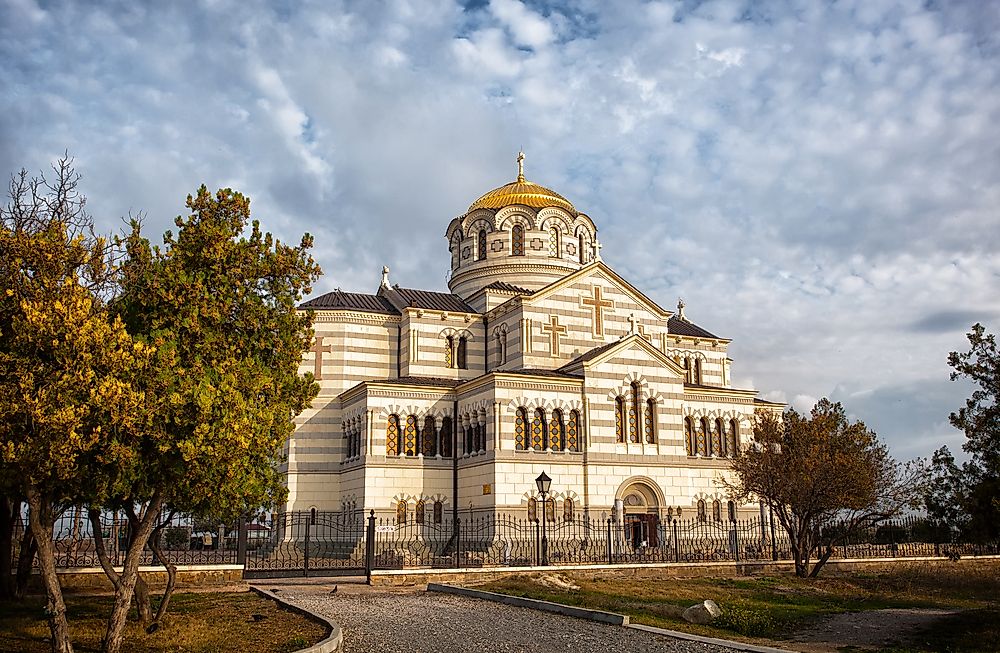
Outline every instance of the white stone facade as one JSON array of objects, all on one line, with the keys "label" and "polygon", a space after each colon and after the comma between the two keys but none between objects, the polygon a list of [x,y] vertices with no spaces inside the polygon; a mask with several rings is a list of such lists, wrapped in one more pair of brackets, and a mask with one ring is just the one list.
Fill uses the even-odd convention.
[{"label": "white stone facade", "polygon": [[314,374],[321,389],[288,445],[286,470],[290,510],[373,510],[384,515],[423,510],[426,521],[450,517],[454,512],[527,514],[538,508],[534,479],[544,470],[552,479],[553,509],[562,514],[624,517],[637,523],[680,511],[686,516],[755,511],[757,506],[731,506],[717,482],[749,438],[755,407],[781,408],[756,398],[754,390],[732,388],[727,339],[715,336],[678,313],[661,308],[601,261],[596,225],[562,197],[520,178],[487,194],[449,225],[445,234],[451,256],[450,294],[412,290],[389,284],[387,269],[376,294],[333,292],[305,303],[302,310],[315,310],[315,345],[303,358],[301,372]]}]

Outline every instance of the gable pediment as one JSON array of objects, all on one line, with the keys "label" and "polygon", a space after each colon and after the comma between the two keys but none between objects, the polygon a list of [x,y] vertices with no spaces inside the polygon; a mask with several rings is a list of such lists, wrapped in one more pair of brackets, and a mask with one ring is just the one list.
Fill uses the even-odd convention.
[{"label": "gable pediment", "polygon": [[663,308],[619,275],[602,261],[597,261],[542,288],[523,299],[524,306],[536,306],[553,296],[562,292],[572,291],[574,287],[586,283],[589,278],[598,283],[602,286],[609,285],[626,296],[641,307],[659,319],[668,320],[674,313]]},{"label": "gable pediment", "polygon": [[664,370],[669,376],[681,379],[685,378],[686,372],[679,364],[651,344],[644,337],[634,334],[615,342],[595,349],[580,356],[561,367],[558,371],[572,374],[587,373],[609,365],[613,365],[627,358],[633,364],[637,355],[641,359],[645,359],[648,363]]}]

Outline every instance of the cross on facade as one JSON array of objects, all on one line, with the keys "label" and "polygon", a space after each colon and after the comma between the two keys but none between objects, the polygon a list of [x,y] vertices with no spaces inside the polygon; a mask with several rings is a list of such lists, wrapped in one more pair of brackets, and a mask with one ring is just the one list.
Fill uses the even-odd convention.
[{"label": "cross on facade", "polygon": [[604,337],[603,313],[604,309],[609,309],[613,310],[614,302],[608,299],[604,299],[602,295],[602,287],[594,285],[592,288],[593,297],[582,297],[580,301],[582,306],[592,308],[593,312],[592,322],[594,336]]},{"label": "cross on facade", "polygon": [[560,353],[560,336],[567,334],[567,327],[558,323],[558,316],[552,315],[548,324],[543,324],[541,328],[543,332],[548,332],[550,335],[550,352],[552,356],[558,356]]},{"label": "cross on facade", "polygon": [[317,380],[323,380],[322,371],[323,364],[322,355],[324,351],[324,346],[323,344],[324,338],[318,336],[314,338],[314,343],[311,350],[314,354],[314,378]]}]

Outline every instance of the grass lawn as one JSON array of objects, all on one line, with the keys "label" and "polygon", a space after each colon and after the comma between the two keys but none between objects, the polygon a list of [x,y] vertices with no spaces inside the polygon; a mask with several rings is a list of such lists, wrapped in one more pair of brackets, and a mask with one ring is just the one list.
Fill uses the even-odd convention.
[{"label": "grass lawn", "polygon": [[[286,653],[314,644],[326,635],[326,628],[298,614],[282,608],[275,602],[250,592],[228,593],[175,594],[161,628],[149,636],[133,622],[127,626],[123,650],[138,653]],[[20,602],[0,602],[0,653],[46,653],[50,650],[48,624],[44,615],[44,597],[32,597]],[[70,630],[76,651],[80,653],[98,651],[112,603],[112,597],[69,595],[66,597]]]},{"label": "grass lawn", "polygon": [[[480,589],[627,614],[633,622],[704,635],[761,642],[785,639],[797,629],[829,614],[888,608],[943,608],[964,610],[961,614],[943,618],[916,639],[913,650],[940,651],[1000,651],[1000,564],[964,563],[944,565],[903,564],[889,572],[822,573],[818,579],[806,580],[790,576],[778,576],[734,578],[620,577],[558,571],[581,587],[576,592],[551,588],[539,583],[540,577],[513,577],[488,583]],[[714,599],[723,610],[723,616],[708,627],[689,624],[680,617],[685,608],[704,599]]]}]

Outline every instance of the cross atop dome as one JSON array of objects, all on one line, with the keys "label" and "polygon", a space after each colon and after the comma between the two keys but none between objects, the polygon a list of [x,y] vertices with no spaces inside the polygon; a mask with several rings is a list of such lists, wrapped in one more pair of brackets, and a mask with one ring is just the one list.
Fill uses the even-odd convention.
[{"label": "cross atop dome", "polygon": [[525,158],[525,155],[523,151],[519,151],[516,160],[517,160],[518,170],[517,182],[523,183],[527,180],[524,175],[523,162]]}]

